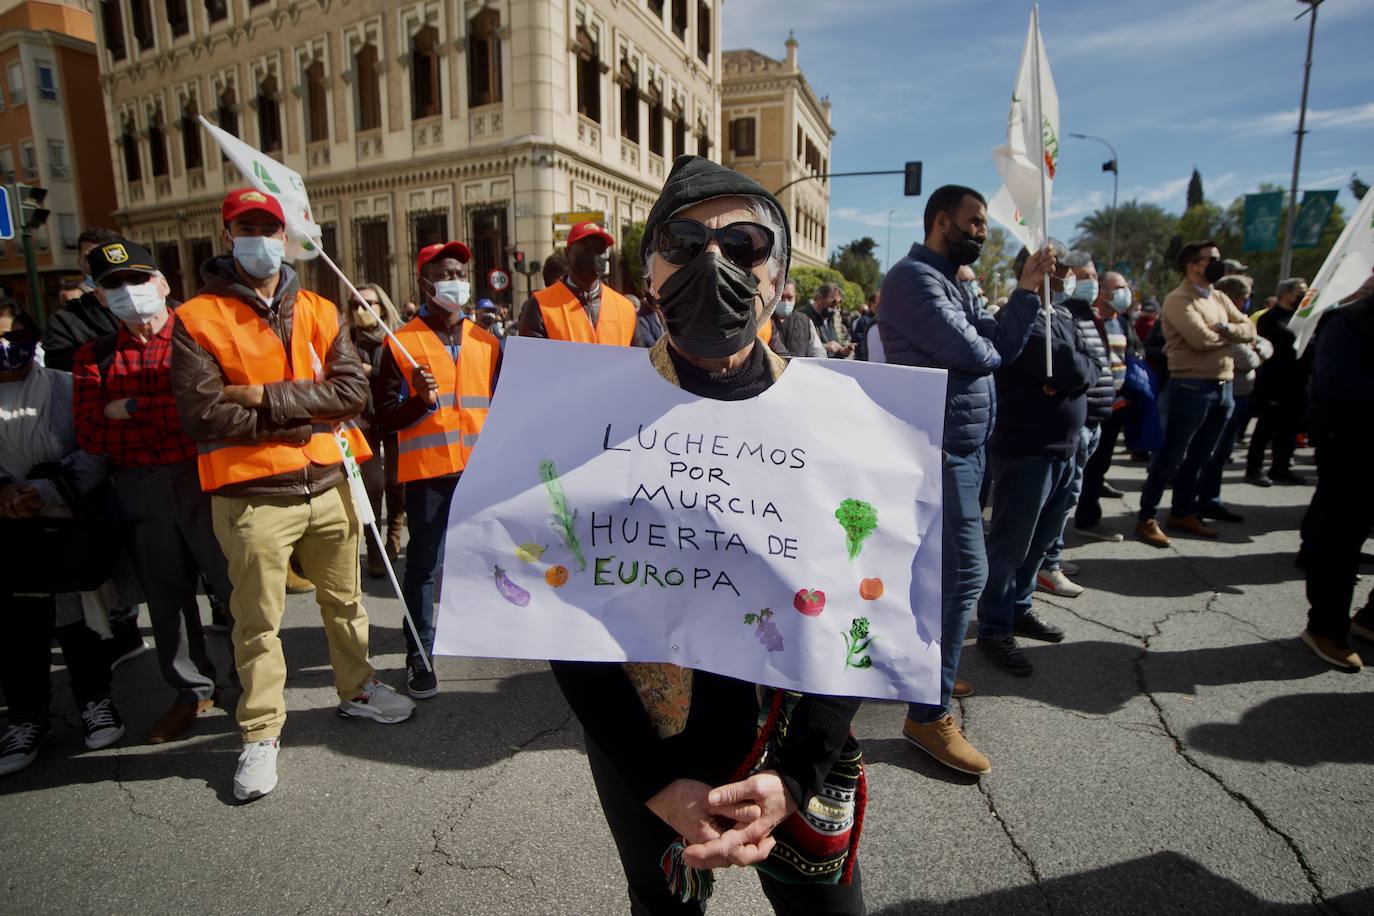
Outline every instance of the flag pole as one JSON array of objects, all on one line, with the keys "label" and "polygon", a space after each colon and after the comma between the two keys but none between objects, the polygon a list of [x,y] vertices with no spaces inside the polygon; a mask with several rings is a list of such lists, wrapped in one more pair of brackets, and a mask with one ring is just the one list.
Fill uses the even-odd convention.
[{"label": "flag pole", "polygon": [[412,368],[420,368],[418,363],[392,331],[385,320],[378,314],[361,294],[335,262],[329,256],[320,245],[315,244],[319,255],[345,285],[352,297],[362,303],[365,309],[377,320],[378,324],[383,330],[385,335],[395,346],[408,362]]},{"label": "flag pole", "polygon": [[[1048,212],[1049,192],[1045,158],[1046,154],[1042,107],[1041,66],[1041,36],[1038,17],[1038,4],[1034,4],[1032,12],[1033,39],[1032,116],[1034,120],[1034,128],[1039,138],[1039,158],[1037,164],[1040,177],[1040,201],[1042,240],[1045,245],[1049,244]],[[1045,324],[1045,345],[1046,377],[1052,375],[1052,303],[1050,277],[1046,273],[1042,293],[1042,306]]]}]

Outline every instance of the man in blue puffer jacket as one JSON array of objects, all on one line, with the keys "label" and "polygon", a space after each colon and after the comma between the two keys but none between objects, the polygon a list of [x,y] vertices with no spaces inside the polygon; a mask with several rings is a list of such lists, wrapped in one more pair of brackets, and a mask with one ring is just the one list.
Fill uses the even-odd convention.
[{"label": "man in blue puffer jacket", "polygon": [[890,269],[883,283],[878,321],[880,338],[889,363],[944,369],[948,372],[946,414],[943,445],[943,613],[941,703],[910,705],[903,736],[942,763],[959,771],[979,775],[990,772],[990,762],[964,738],[949,711],[961,649],[969,621],[988,577],[979,497],[986,461],[985,447],[994,426],[996,406],[994,371],[1020,356],[1038,315],[1044,276],[1055,269],[1055,252],[1048,247],[1027,260],[1019,285],[997,320],[956,281],[956,270],[977,260],[988,232],[987,201],[975,189],[945,185],[931,194],[924,215],[925,241]]}]

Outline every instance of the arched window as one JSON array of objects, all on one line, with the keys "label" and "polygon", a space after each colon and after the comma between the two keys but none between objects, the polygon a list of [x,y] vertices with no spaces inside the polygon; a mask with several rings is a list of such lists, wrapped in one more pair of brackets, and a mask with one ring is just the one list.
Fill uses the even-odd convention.
[{"label": "arched window", "polygon": [[411,40],[411,73],[412,119],[418,119],[439,115],[442,108],[442,93],[441,89],[437,29],[433,26],[426,26],[417,32]]},{"label": "arched window", "polygon": [[187,99],[182,111],[181,122],[181,129],[183,156],[185,168],[189,170],[203,168],[203,155],[201,143],[198,105],[195,97]]},{"label": "arched window", "polygon": [[360,47],[354,54],[353,79],[356,95],[356,125],[358,132],[380,129],[382,125],[380,83],[377,48],[369,43]]},{"label": "arched window", "polygon": [[601,118],[600,95],[600,61],[598,44],[584,26],[579,26],[576,35],[576,56],[578,113],[599,124]]},{"label": "arched window", "polygon": [[663,105],[662,94],[659,85],[651,82],[648,92],[649,97],[648,118],[648,142],[649,150],[652,154],[662,157],[664,153],[664,128],[665,110]]},{"label": "arched window", "polygon": [[500,26],[500,15],[498,10],[489,8],[483,10],[469,21],[468,65],[469,107],[476,107],[502,102],[502,75],[501,42],[497,33]]},{"label": "arched window", "polygon": [[168,173],[168,161],[163,118],[160,111],[149,118],[148,134],[152,172],[155,177],[165,177]]},{"label": "arched window", "polygon": [[303,75],[307,142],[312,143],[328,140],[328,125],[327,92],[325,82],[325,70],[323,61],[317,58],[304,68]]},{"label": "arched window", "polygon": [[130,183],[142,181],[141,165],[137,130],[131,117],[127,117],[124,122],[121,140],[126,180]]},{"label": "arched window", "polygon": [[276,77],[270,74],[265,76],[259,85],[256,99],[259,143],[260,149],[265,152],[279,152],[282,148],[282,136],[279,103],[277,99],[278,89]]},{"label": "arched window", "polygon": [[632,68],[628,60],[622,59],[618,80],[620,84],[620,113],[622,137],[635,143],[639,143],[639,103],[638,74],[636,69]]}]

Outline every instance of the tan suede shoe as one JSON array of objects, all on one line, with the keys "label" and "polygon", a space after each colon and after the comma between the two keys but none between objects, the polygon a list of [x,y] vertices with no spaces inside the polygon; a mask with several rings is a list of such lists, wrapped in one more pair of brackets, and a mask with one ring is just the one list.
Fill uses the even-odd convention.
[{"label": "tan suede shoe", "polygon": [[921,749],[946,766],[957,771],[978,776],[990,773],[990,762],[967,741],[950,713],[935,722],[923,724],[906,719],[903,726],[903,735],[911,743]]},{"label": "tan suede shoe", "polygon": [[1205,526],[1196,514],[1184,516],[1176,516],[1171,513],[1166,517],[1166,523],[1168,527],[1186,532],[1198,537],[1213,539],[1218,538],[1218,531]]},{"label": "tan suede shoe", "polygon": [[198,716],[208,713],[214,706],[214,699],[206,699],[193,703],[174,703],[153,726],[149,733],[148,740],[150,744],[166,743],[174,740],[186,732]]},{"label": "tan suede shoe", "polygon": [[961,699],[971,697],[975,692],[971,683],[961,678],[956,678],[952,688],[952,697]]},{"label": "tan suede shoe", "polygon": [[1149,545],[1159,548],[1168,548],[1171,544],[1170,539],[1163,532],[1154,518],[1136,523],[1135,532],[1138,538]]}]

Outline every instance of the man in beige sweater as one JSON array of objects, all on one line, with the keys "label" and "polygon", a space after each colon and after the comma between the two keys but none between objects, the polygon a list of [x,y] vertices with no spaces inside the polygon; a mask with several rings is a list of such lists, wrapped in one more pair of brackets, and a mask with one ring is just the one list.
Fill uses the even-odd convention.
[{"label": "man in beige sweater", "polygon": [[1185,279],[1163,302],[1162,317],[1170,376],[1160,400],[1165,439],[1152,461],[1142,493],[1136,533],[1145,542],[1161,548],[1171,544],[1156,520],[1156,511],[1171,478],[1174,482],[1173,504],[1165,524],[1200,537],[1215,538],[1218,532],[1205,526],[1196,514],[1199,477],[1215,450],[1233,408],[1231,385],[1233,374],[1232,343],[1254,341],[1255,328],[1225,295],[1211,286],[1225,274],[1220,252],[1213,240],[1189,242],[1181,249],[1178,266]]}]

